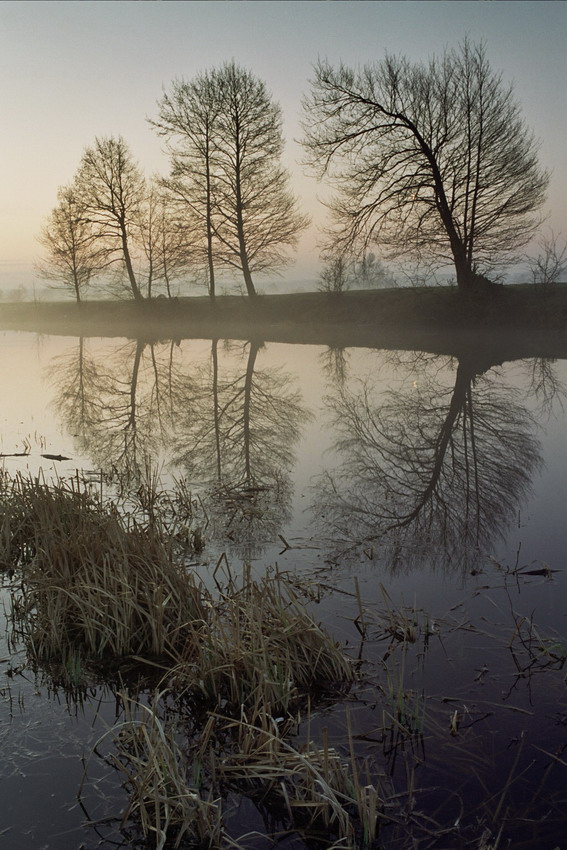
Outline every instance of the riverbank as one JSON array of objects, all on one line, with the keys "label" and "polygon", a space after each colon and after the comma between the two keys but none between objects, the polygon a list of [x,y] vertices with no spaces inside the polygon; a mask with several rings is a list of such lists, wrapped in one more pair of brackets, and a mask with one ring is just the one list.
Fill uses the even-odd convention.
[{"label": "riverbank", "polygon": [[240,296],[219,296],[213,305],[207,296],[173,299],[155,299],[138,304],[130,301],[94,301],[81,304],[66,302],[6,304],[0,306],[0,329],[28,331],[56,335],[141,338],[147,340],[197,338],[226,338],[309,344],[322,344],[334,347],[356,346],[428,350],[438,353],[450,353],[478,345],[478,334],[482,333],[485,345],[518,349],[518,356],[567,357],[567,285],[561,284],[546,291],[529,285],[500,287],[490,298],[468,299],[452,288],[420,288],[350,291],[338,296],[320,292],[259,296],[253,300]]}]

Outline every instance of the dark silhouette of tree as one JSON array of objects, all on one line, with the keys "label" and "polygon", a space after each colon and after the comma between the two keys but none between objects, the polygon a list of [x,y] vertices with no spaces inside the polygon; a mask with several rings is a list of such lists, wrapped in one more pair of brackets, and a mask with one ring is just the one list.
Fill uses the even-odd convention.
[{"label": "dark silhouette of tree", "polygon": [[104,252],[106,268],[117,264],[125,270],[130,290],[136,301],[144,299],[135,269],[135,244],[139,231],[142,210],[147,194],[146,183],[125,142],[121,137],[96,138],[93,146],[86,149],[74,181],[73,189],[82,207],[84,220],[93,228],[100,251]]},{"label": "dark silhouette of tree", "polygon": [[232,62],[211,73],[220,97],[217,149],[215,155],[217,174],[215,208],[218,219],[216,234],[222,247],[221,254],[224,263],[242,270],[248,296],[256,295],[251,273],[262,271],[274,271],[287,263],[285,249],[295,246],[299,234],[309,220],[298,212],[296,202],[288,187],[290,177],[280,163],[283,147],[281,110],[273,101],[264,83],[246,70]]},{"label": "dark silhouette of tree", "polygon": [[45,257],[36,265],[40,276],[58,286],[71,291],[78,304],[94,276],[106,265],[105,252],[102,248],[90,222],[85,220],[83,208],[75,192],[72,187],[62,187],[58,193],[58,204],[51,213],[38,239],[45,250]]},{"label": "dark silhouette of tree", "polygon": [[171,140],[172,176],[166,183],[172,195],[185,205],[189,216],[189,229],[200,228],[207,259],[209,291],[214,298],[215,266],[241,272],[249,296],[256,296],[252,273],[277,271],[288,262],[287,249],[295,246],[299,234],[309,220],[298,212],[296,202],[289,189],[289,175],[280,163],[283,147],[280,108],[274,103],[263,82],[246,70],[231,62],[197,77],[193,82],[174,81],[171,92],[162,98],[158,120],[153,123],[159,132]]},{"label": "dark silhouette of tree", "polygon": [[441,264],[453,262],[459,287],[465,290],[488,286],[482,275],[528,241],[537,225],[534,215],[544,200],[548,176],[538,165],[536,140],[526,127],[512,90],[490,66],[483,44],[475,45],[466,40],[459,48],[423,64],[387,55],[385,59],[356,72],[342,65],[335,69],[326,60],[317,63],[311,93],[305,101],[305,144],[309,163],[321,177],[329,177],[338,187],[338,194],[330,204],[334,223],[332,238],[335,249],[346,254],[380,243],[392,257],[413,254],[421,261],[433,257]]},{"label": "dark silhouette of tree", "polygon": [[185,226],[193,248],[194,261],[206,265],[209,296],[214,300],[216,292],[214,243],[213,196],[215,133],[220,104],[216,89],[209,75],[198,75],[193,81],[173,80],[170,93],[165,93],[158,104],[159,112],[158,120],[150,122],[159,134],[167,138],[171,164],[171,177],[163,181],[173,201],[177,203],[185,217]]},{"label": "dark silhouette of tree", "polygon": [[507,526],[530,486],[531,480],[540,463],[539,444],[533,433],[535,423],[512,389],[499,384],[479,360],[464,355],[458,362],[453,387],[443,387],[435,377],[439,360],[424,369],[412,364],[412,385],[389,391],[379,400],[368,382],[361,382],[356,392],[341,387],[329,401],[338,438],[335,448],[341,459],[336,473],[325,475],[317,487],[316,512],[344,543],[359,543],[380,548],[395,564],[409,566],[417,559],[429,556],[455,568],[475,561],[481,551]]}]

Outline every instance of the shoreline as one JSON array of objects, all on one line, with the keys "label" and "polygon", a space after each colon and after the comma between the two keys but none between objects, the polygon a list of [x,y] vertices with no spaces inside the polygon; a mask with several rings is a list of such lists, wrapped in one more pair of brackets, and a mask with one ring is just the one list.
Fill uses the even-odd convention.
[{"label": "shoreline", "polygon": [[159,298],[137,303],[130,301],[51,302],[1,304],[0,309],[0,330],[26,331],[58,336],[123,337],[154,341],[169,339],[236,339],[327,346],[335,348],[356,347],[425,351],[460,356],[467,353],[479,355],[479,347],[494,362],[525,357],[567,358],[567,285],[559,284],[545,292],[530,285],[501,287],[492,297],[474,300],[465,298],[455,289],[437,288],[354,290],[338,295],[316,292],[276,295],[261,295],[251,300],[244,296],[218,296],[214,305],[206,295],[168,300]]}]

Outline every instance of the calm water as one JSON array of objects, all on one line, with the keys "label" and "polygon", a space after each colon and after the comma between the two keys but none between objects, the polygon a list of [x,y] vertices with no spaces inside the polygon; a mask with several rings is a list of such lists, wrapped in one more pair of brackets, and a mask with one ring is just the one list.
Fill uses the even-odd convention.
[{"label": "calm water", "polygon": [[[154,344],[123,340],[57,338],[5,332],[0,337],[2,356],[0,450],[6,470],[70,477],[78,473],[105,488],[139,488],[148,468],[159,471],[165,488],[180,482],[194,495],[195,518],[206,544],[194,565],[206,579],[224,552],[234,568],[248,559],[260,574],[270,564],[313,582],[315,615],[361,660],[362,681],[348,703],[362,756],[368,757],[395,794],[411,802],[417,845],[410,844],[409,825],[384,830],[384,847],[478,847],[484,829],[501,839],[500,846],[556,848],[566,830],[567,742],[565,568],[565,508],[567,501],[566,361],[522,360],[488,368],[471,356],[459,360],[419,353],[217,341],[177,341]],[[85,758],[114,715],[114,694],[97,689],[79,706],[27,668],[25,654],[2,639],[0,646],[0,731],[3,802],[0,818],[0,846],[6,850],[122,846],[115,826],[85,823],[115,815],[120,790],[105,764],[94,761],[86,794],[88,813],[76,803]],[[416,641],[402,651],[389,628],[394,608],[414,623]],[[328,727],[338,746],[344,739],[344,712],[337,708],[323,712],[317,722]],[[404,719],[385,730],[383,711],[400,686],[404,694]],[[260,816],[247,809],[234,818],[233,835],[264,828]],[[365,606],[365,640],[352,623],[357,614],[355,578]],[[432,824],[459,826],[458,838],[432,838]],[[10,610],[10,580],[6,577],[3,599]],[[291,837],[284,846],[303,846]]]}]

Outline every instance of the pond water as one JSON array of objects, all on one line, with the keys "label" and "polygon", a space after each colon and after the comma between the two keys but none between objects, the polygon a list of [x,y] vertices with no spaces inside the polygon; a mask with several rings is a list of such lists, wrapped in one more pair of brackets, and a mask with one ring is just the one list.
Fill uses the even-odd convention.
[{"label": "pond water", "polygon": [[[359,663],[361,678],[345,704],[323,708],[313,717],[311,734],[325,726],[336,746],[345,745],[347,717],[358,749],[388,789],[393,821],[381,831],[381,847],[497,847],[556,848],[567,833],[567,742],[565,520],[567,497],[566,361],[528,360],[491,365],[470,354],[457,359],[424,353],[217,340],[143,341],[54,337],[4,331],[2,335],[0,451],[5,470],[68,479],[78,476],[105,490],[135,491],[155,473],[165,488],[192,494],[194,532],[204,543],[191,564],[207,582],[223,554],[235,571],[246,560],[258,574],[275,568],[311,585],[313,613]],[[79,803],[84,761],[114,719],[117,701],[111,688],[94,687],[77,701],[29,666],[23,648],[10,639],[9,612],[17,576],[5,573],[2,593],[7,624],[0,642],[1,845],[2,849],[132,847],[113,820],[121,793],[118,780],[101,760],[93,757]],[[268,831],[259,811],[240,800],[229,828],[235,837],[251,830]],[[306,846],[296,834],[279,841],[286,846]]]}]

